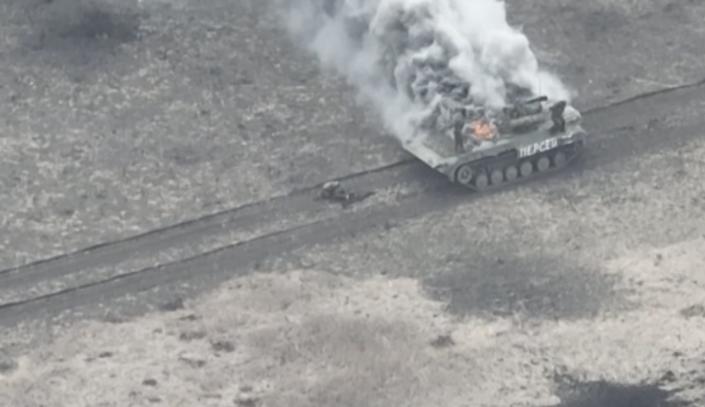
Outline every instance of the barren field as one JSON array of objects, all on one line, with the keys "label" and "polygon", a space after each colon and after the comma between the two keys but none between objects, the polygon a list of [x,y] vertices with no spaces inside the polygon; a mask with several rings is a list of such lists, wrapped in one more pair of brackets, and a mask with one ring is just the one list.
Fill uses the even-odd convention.
[{"label": "barren field", "polygon": [[[398,160],[405,156],[379,126],[375,116],[357,105],[355,93],[332,73],[321,73],[311,56],[293,47],[266,1],[144,1],[137,3],[102,0],[57,0],[51,3],[8,0],[0,4],[0,88],[5,96],[0,106],[0,142],[2,147],[0,203],[4,209],[0,226],[0,268],[4,269],[187,220]],[[583,108],[599,106],[640,93],[702,79],[705,7],[699,2],[682,3],[654,0],[635,2],[510,2],[511,21],[524,27],[541,59],[577,91],[576,106]]]},{"label": "barren field", "polygon": [[[321,71],[312,56],[292,46],[266,1],[117,0],[30,2],[7,0],[0,4],[0,200],[0,271],[106,242],[95,251],[0,272],[0,407],[70,406],[375,406],[690,407],[705,404],[705,116],[705,3],[701,1],[508,1],[509,18],[527,33],[540,59],[572,86],[593,137],[583,160],[564,174],[481,197],[457,190],[419,164],[386,165],[408,159],[369,111],[357,104],[355,92],[333,73]],[[322,203],[299,191],[318,183],[359,172],[348,184],[375,195],[350,209]],[[192,218],[200,221],[169,229],[160,229]]]},{"label": "barren field", "polygon": [[[32,10],[34,25],[25,17],[23,2],[4,2],[0,8],[0,86],[5,96],[0,106],[2,155],[0,203],[4,209],[0,233],[0,269],[79,249],[266,198],[397,159],[400,151],[382,146],[389,144],[355,107],[355,96],[333,79],[320,78],[314,61],[293,49],[262,1],[144,2],[144,8],[128,8],[120,2],[84,2],[101,6],[73,6],[71,16],[57,12],[77,0],[59,0]],[[39,24],[50,27],[49,38],[40,42]],[[96,14],[106,21],[102,27],[93,27]]]},{"label": "barren field", "polygon": [[[446,302],[431,300],[417,278],[367,276],[363,281],[312,269],[263,274],[237,279],[185,308],[168,314],[152,315],[125,323],[81,323],[50,346],[21,357],[0,382],[0,404],[8,406],[62,405],[277,406],[383,406],[394,405],[615,407],[619,406],[658,407],[685,400],[704,401],[702,364],[705,315],[703,238],[655,250],[635,251],[601,265],[600,276],[579,279],[621,280],[609,290],[632,306],[587,317],[580,312],[561,312],[562,303],[603,295],[592,280],[579,289],[586,293],[565,299],[561,293],[546,291],[540,300],[558,301],[559,315],[526,321],[520,314],[486,318],[475,315],[458,316]],[[514,269],[515,273],[536,282],[539,292],[545,275],[538,271]],[[495,290],[496,300],[520,308],[521,292],[516,302]],[[490,300],[478,307],[495,308]],[[526,309],[536,308],[529,297]]]}]

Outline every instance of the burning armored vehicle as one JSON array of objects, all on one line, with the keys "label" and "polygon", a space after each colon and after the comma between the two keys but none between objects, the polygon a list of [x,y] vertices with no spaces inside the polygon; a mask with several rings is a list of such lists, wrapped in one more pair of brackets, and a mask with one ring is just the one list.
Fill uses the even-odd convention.
[{"label": "burning armored vehicle", "polygon": [[[454,182],[474,190],[485,190],[525,180],[536,175],[560,169],[578,157],[586,138],[580,113],[569,104],[559,81],[540,69],[524,35],[510,27],[506,20],[503,3],[491,0],[464,3],[452,0],[437,2],[427,0],[378,2],[370,0],[309,0],[318,5],[319,15],[328,16],[304,27],[325,26],[317,34],[319,38],[339,40],[349,52],[342,69],[352,69],[356,84],[387,107],[403,100],[393,111],[407,116],[391,119],[405,122],[404,130],[397,129],[396,134],[404,149]],[[379,88],[388,86],[393,97],[379,96]],[[361,66],[352,61],[365,61]],[[365,67],[363,76],[358,70]],[[324,53],[332,47],[323,47]]]},{"label": "burning armored vehicle", "polygon": [[455,112],[452,123],[443,131],[433,129],[424,137],[413,138],[403,143],[403,148],[431,167],[447,176],[453,182],[477,191],[491,189],[525,180],[536,175],[559,170],[578,157],[587,135],[582,126],[580,113],[564,101],[550,102],[546,96],[518,102],[511,107],[505,109],[497,120],[477,115],[460,107]]}]

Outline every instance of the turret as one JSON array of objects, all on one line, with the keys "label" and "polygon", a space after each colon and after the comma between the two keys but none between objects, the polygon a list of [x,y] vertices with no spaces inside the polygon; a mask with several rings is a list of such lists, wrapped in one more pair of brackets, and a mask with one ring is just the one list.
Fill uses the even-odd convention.
[{"label": "turret", "polygon": [[514,104],[512,107],[505,109],[505,115],[509,117],[508,124],[510,131],[515,132],[525,132],[534,130],[547,121],[552,121],[553,125],[550,131],[555,132],[565,131],[565,122],[563,114],[567,106],[566,102],[562,101],[552,104],[545,110],[543,103],[548,101],[547,96],[541,96],[536,98]]},{"label": "turret", "polygon": [[514,119],[509,120],[509,125],[512,131],[518,132],[522,131],[526,131],[532,128],[537,127],[542,123],[546,122],[550,118],[545,111],[540,113],[528,115]]},{"label": "turret", "polygon": [[545,96],[535,98],[524,101],[515,102],[511,107],[505,108],[505,113],[512,119],[517,119],[526,116],[530,115],[534,115],[542,112],[543,108],[542,102],[548,101],[548,98]]}]

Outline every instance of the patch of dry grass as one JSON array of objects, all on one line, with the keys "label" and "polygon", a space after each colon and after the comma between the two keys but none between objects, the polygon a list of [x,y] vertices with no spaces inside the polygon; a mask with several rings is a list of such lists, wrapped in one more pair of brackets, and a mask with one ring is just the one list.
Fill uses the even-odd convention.
[{"label": "patch of dry grass", "polygon": [[453,317],[443,312],[444,305],[424,297],[416,280],[376,278],[362,281],[312,271],[257,275],[234,279],[217,292],[174,312],[154,315],[119,324],[85,322],[67,332],[53,343],[40,347],[18,360],[17,366],[0,374],[0,403],[18,407],[43,405],[146,405],[158,401],[166,405],[241,406],[464,406],[549,405],[556,402],[554,374],[568,373],[585,380],[604,380],[627,384],[650,383],[669,376],[665,385],[691,401],[703,396],[701,389],[689,386],[701,378],[697,365],[705,350],[702,346],[705,318],[691,310],[705,303],[700,287],[705,283],[705,240],[701,239],[651,251],[630,252],[605,265],[605,272],[619,275],[624,283],[619,288],[640,306],[616,315],[581,320],[526,323],[512,318],[489,320]]},{"label": "patch of dry grass", "polygon": [[57,0],[51,3],[37,1],[29,19],[24,2],[3,3],[0,15],[0,85],[3,95],[0,113],[0,269],[75,250],[234,207],[390,161],[400,154],[397,150],[379,151],[382,144],[390,142],[373,129],[338,83],[317,75],[314,63],[307,56],[292,49],[262,1],[173,4],[173,9],[159,3],[143,2],[141,8],[116,0]]}]

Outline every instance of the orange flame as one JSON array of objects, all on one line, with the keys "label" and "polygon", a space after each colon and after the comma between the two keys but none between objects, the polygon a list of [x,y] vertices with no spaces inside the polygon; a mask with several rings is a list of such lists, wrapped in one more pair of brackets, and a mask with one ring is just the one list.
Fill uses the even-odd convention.
[{"label": "orange flame", "polygon": [[484,119],[480,119],[474,121],[470,123],[470,127],[476,138],[487,141],[488,140],[492,140],[496,135],[496,127],[488,121]]}]

